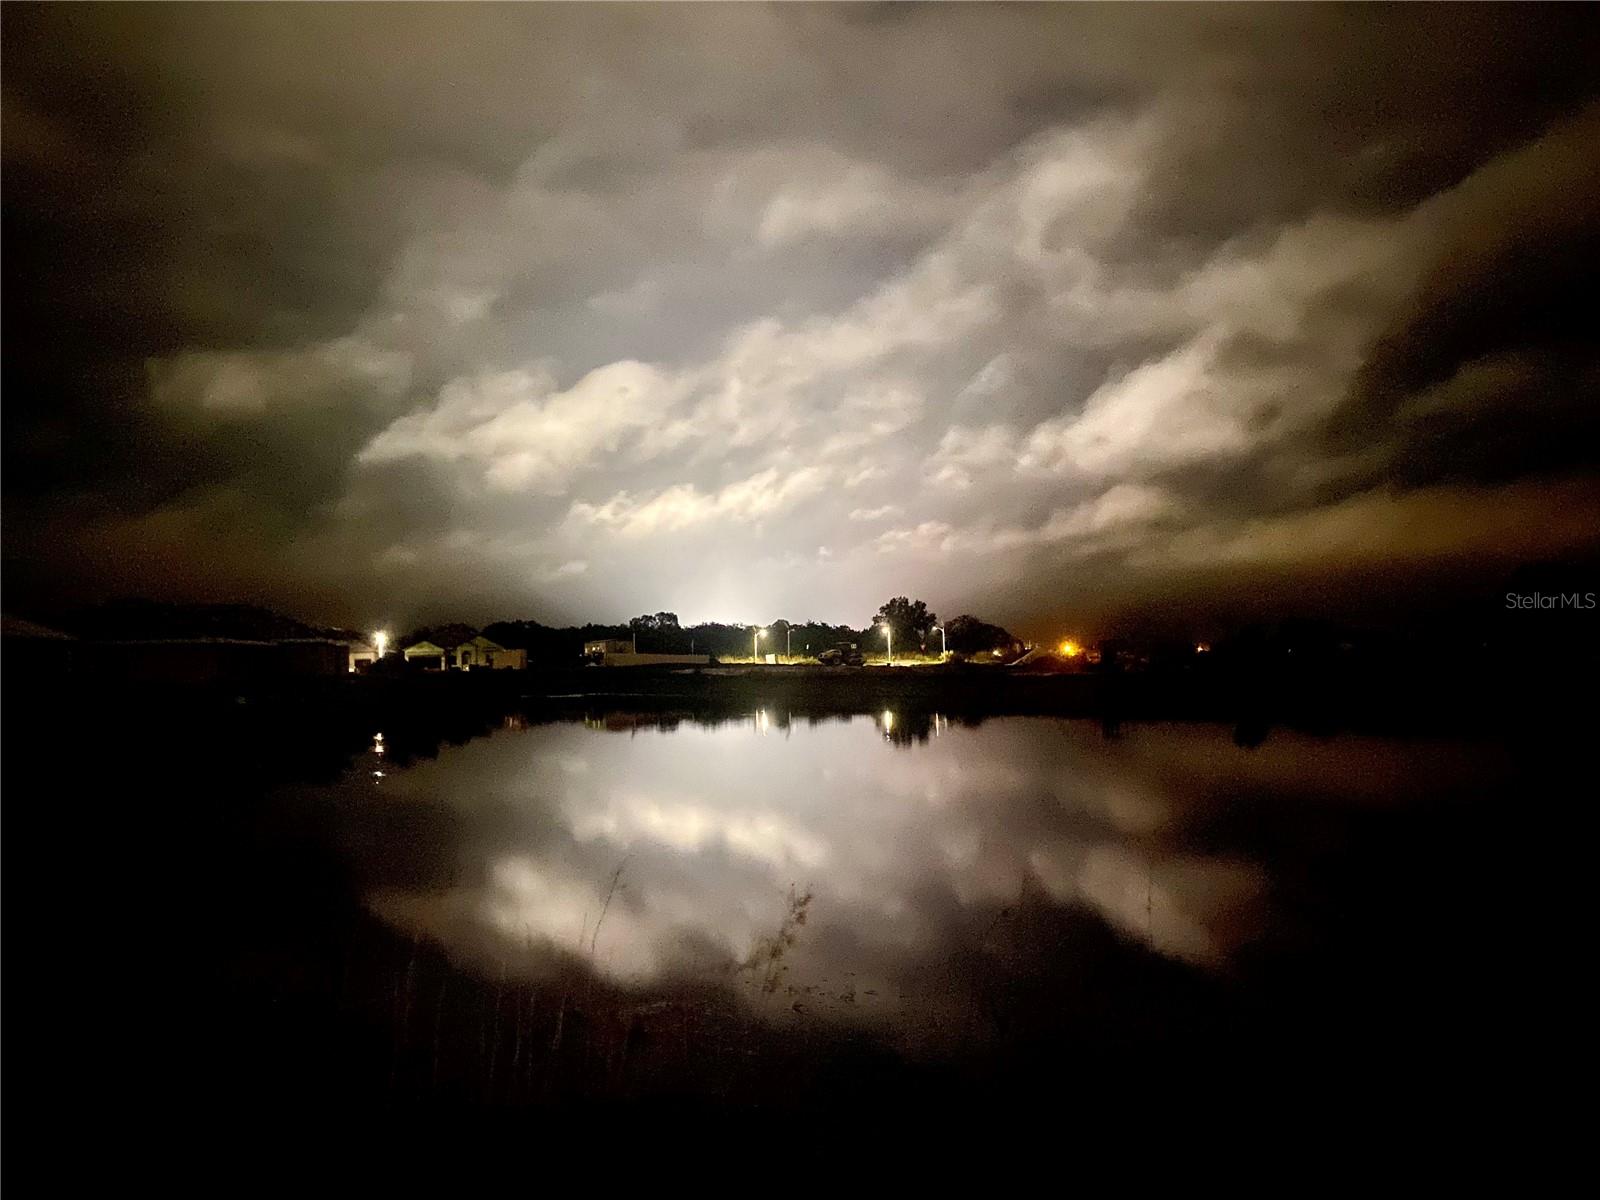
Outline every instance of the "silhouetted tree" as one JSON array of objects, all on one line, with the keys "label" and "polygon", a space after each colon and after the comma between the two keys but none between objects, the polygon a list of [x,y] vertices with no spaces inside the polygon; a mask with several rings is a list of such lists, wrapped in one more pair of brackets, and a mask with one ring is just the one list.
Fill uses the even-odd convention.
[{"label": "silhouetted tree", "polygon": [[644,652],[678,653],[686,651],[690,642],[689,634],[681,628],[677,614],[670,612],[659,612],[654,614],[646,614],[633,618],[629,623],[629,633],[638,640],[639,649]]},{"label": "silhouetted tree", "polygon": [[890,599],[880,607],[872,621],[873,628],[887,624],[892,629],[895,642],[909,649],[912,645],[923,643],[929,629],[937,623],[936,616],[921,599],[913,601],[903,596]]},{"label": "silhouetted tree", "polygon": [[948,621],[945,626],[946,641],[951,652],[970,654],[985,653],[997,648],[1009,648],[1017,640],[1010,632],[1002,627],[985,622],[970,614],[963,614]]}]

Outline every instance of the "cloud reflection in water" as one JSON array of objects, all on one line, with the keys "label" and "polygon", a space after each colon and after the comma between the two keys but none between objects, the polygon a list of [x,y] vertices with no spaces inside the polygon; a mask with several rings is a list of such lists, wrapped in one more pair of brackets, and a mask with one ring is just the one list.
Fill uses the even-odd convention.
[{"label": "cloud reflection in water", "polygon": [[509,728],[388,776],[384,787],[395,803],[449,805],[459,837],[456,882],[442,892],[377,894],[374,906],[397,922],[426,930],[467,954],[537,972],[574,955],[617,981],[645,986],[708,971],[734,972],[783,926],[793,889],[813,894],[808,923],[785,958],[784,986],[815,1009],[861,1017],[938,993],[941,964],[984,944],[996,922],[1028,895],[1091,910],[1122,934],[1167,957],[1222,970],[1242,944],[1271,923],[1272,839],[1255,835],[1278,821],[1304,824],[1307,813],[1405,803],[1409,796],[1481,773],[1483,752],[1360,738],[1320,740],[1281,734],[1254,751],[1238,748],[1223,727],[1142,726],[1108,741],[1092,723],[1011,717],[970,725],[893,713],[801,723],[764,710],[740,721],[707,724],[614,714],[604,720]]}]

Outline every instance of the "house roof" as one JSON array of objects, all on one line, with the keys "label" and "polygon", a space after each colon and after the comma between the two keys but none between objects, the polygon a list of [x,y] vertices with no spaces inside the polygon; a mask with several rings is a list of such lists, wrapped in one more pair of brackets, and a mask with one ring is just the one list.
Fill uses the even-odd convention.
[{"label": "house roof", "polygon": [[504,647],[480,634],[459,643],[456,648],[459,649],[466,646],[471,646],[488,650],[504,650]]},{"label": "house roof", "polygon": [[464,644],[479,634],[477,627],[456,623],[451,623],[417,628],[411,631],[411,636],[418,640],[442,647],[454,647]]},{"label": "house roof", "polygon": [[70,641],[75,639],[71,635],[22,618],[5,615],[0,618],[0,634],[7,638],[15,638]]},{"label": "house roof", "polygon": [[256,606],[229,604],[175,604],[136,600],[110,602],[76,614],[72,629],[81,636],[104,641],[221,639],[231,641],[273,641],[326,637],[325,633],[302,622]]},{"label": "house roof", "polygon": [[430,641],[423,640],[411,644],[403,648],[402,653],[407,654],[420,651],[425,654],[437,654],[441,655],[445,653],[444,648]]}]

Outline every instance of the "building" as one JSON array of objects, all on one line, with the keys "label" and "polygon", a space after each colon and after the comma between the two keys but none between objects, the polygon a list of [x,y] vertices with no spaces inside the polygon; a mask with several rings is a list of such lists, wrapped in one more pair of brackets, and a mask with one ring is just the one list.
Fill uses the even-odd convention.
[{"label": "building", "polygon": [[449,665],[462,669],[524,669],[526,665],[526,651],[521,649],[508,649],[479,634],[453,648]]},{"label": "building", "polygon": [[668,665],[701,666],[710,664],[710,656],[701,654],[669,654],[619,652],[602,654],[598,659],[590,658],[590,664],[608,667],[651,666]]},{"label": "building", "polygon": [[710,660],[707,654],[676,654],[636,653],[632,639],[603,639],[584,643],[584,659],[591,665],[610,667],[662,665],[707,665]]},{"label": "building", "polygon": [[445,666],[447,651],[442,647],[430,641],[421,640],[403,648],[402,653],[407,664],[417,666],[423,669],[441,670]]},{"label": "building", "polygon": [[20,618],[7,615],[0,619],[0,635],[3,639],[3,649],[0,653],[7,671],[14,675],[64,675],[73,669],[78,645],[77,639],[66,633]]},{"label": "building", "polygon": [[369,635],[352,629],[340,628],[329,628],[323,631],[325,636],[345,648],[347,672],[351,674],[364,673],[372,669],[380,656],[374,642]]},{"label": "building", "polygon": [[360,673],[371,669],[378,657],[376,647],[360,639],[338,639],[346,650],[349,673]]},{"label": "building", "polygon": [[337,641],[310,638],[267,641],[243,639],[194,637],[86,643],[85,670],[91,677],[112,682],[193,685],[276,680],[337,675],[348,670],[348,651]]},{"label": "building", "polygon": [[276,640],[275,673],[281,676],[337,675],[347,670],[348,653],[343,644],[330,638],[284,638]]},{"label": "building", "polygon": [[487,667],[492,666],[493,654],[497,651],[503,652],[505,648],[479,634],[452,647],[450,659],[450,666],[465,669]]},{"label": "building", "polygon": [[319,630],[267,610],[242,605],[181,605],[125,600],[80,613],[75,637],[8,616],[4,618],[4,650],[7,672],[20,668],[72,673],[79,678],[126,684],[197,685],[269,682],[339,675],[349,671],[350,652],[340,631]]},{"label": "building", "polygon": [[[526,669],[526,651],[522,649],[509,649],[481,635],[462,631],[442,644],[438,641],[425,639],[404,647],[402,653],[407,663],[425,670],[471,670]],[[441,636],[434,632],[433,638]]]}]

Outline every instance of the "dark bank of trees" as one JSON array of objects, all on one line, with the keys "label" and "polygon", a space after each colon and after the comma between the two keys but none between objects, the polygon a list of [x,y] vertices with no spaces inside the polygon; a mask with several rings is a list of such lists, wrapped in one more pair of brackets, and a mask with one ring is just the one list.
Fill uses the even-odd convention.
[{"label": "dark bank of trees", "polygon": [[875,614],[867,632],[868,638],[881,639],[884,625],[892,629],[895,647],[908,653],[918,648],[934,654],[946,648],[953,654],[970,655],[987,653],[995,649],[1009,649],[1020,642],[1008,630],[969,614],[963,614],[950,619],[941,626],[936,614],[922,600],[899,596],[885,602]]},{"label": "dark bank of trees", "polygon": [[[860,642],[865,635],[851,627],[816,621],[775,620],[760,626],[709,622],[685,626],[674,612],[661,612],[639,616],[624,625],[587,624],[579,627],[553,628],[534,621],[499,621],[483,629],[485,636],[508,647],[526,649],[530,665],[568,665],[580,658],[586,642],[607,639],[633,640],[641,653],[708,654],[717,657],[747,657],[758,644],[760,653],[798,656],[815,654],[839,641]],[[754,639],[756,629],[766,630],[762,637]]]},{"label": "dark bank of trees", "polygon": [[998,649],[1010,649],[1020,641],[1005,628],[985,622],[970,614],[963,614],[949,620],[943,627],[949,651],[956,654],[979,654]]},{"label": "dark bank of trees", "polygon": [[[641,653],[708,654],[714,657],[745,658],[757,650],[762,654],[813,656],[841,642],[854,644],[870,654],[883,649],[882,626],[887,621],[894,630],[896,651],[909,653],[922,646],[935,653],[940,649],[936,614],[922,601],[899,596],[885,603],[871,622],[860,628],[814,620],[798,621],[780,617],[761,625],[708,622],[684,626],[677,614],[667,611],[643,614],[624,624],[555,628],[533,621],[500,621],[483,629],[485,636],[508,647],[525,649],[531,665],[567,665],[581,657],[584,643],[608,638],[633,640]],[[1010,646],[1017,640],[1002,627],[965,614],[952,620],[945,632],[951,653],[975,654]]]},{"label": "dark bank of trees", "polygon": [[[586,642],[629,639],[644,653],[705,654],[722,658],[746,658],[753,652],[811,658],[840,643],[853,644],[870,656],[883,653],[885,622],[893,629],[896,656],[924,648],[933,655],[941,650],[936,614],[921,600],[901,596],[886,601],[868,624],[861,628],[815,620],[774,619],[763,624],[705,622],[686,626],[673,611],[642,614],[621,625],[592,623],[557,628],[535,620],[500,620],[483,627],[446,622],[391,632],[389,651],[396,652],[423,639],[444,646],[459,645],[479,633],[505,647],[526,650],[529,667],[568,667],[580,662]],[[319,628],[255,606],[166,603],[123,599],[84,609],[59,620],[65,631],[89,640],[140,640],[170,638],[210,638],[260,640],[335,638],[349,640],[370,639],[370,631]],[[955,654],[986,654],[994,648],[1008,648],[1016,641],[1007,630],[967,614],[951,619],[944,628],[949,650]]]},{"label": "dark bank of trees", "polygon": [[840,640],[855,641],[861,635],[847,626],[835,626],[816,621],[796,622],[781,618],[759,626],[708,622],[686,627],[681,625],[676,614],[668,612],[635,618],[630,624],[630,633],[636,637],[640,652],[682,653],[704,653],[722,657],[744,657],[757,650],[762,654],[795,655],[814,654]]}]

